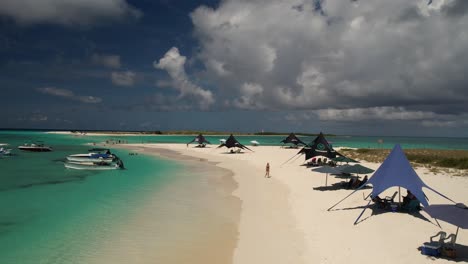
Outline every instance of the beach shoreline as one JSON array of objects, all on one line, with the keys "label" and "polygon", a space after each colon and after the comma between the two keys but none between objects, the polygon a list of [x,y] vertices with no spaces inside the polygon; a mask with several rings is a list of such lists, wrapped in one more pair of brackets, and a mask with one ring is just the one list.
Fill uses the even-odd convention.
[{"label": "beach shoreline", "polygon": [[[233,253],[237,241],[239,217],[241,209],[241,201],[231,193],[238,187],[231,171],[218,167],[213,163],[207,160],[183,155],[166,148],[149,148],[145,146],[118,145],[113,147],[118,147],[140,155],[153,156],[161,160],[170,160],[183,164],[182,174],[169,176],[176,180],[155,193],[153,198],[142,202],[136,211],[122,227],[122,230],[117,230],[102,244],[101,255],[87,259],[87,263],[155,263],[192,263],[196,264],[215,263],[232,263]],[[161,204],[161,197],[166,200],[169,196],[168,205]]]},{"label": "beach shoreline", "polygon": [[[417,248],[429,240],[429,236],[441,231],[424,212],[415,217],[406,213],[377,213],[371,209],[364,214],[361,222],[357,225],[352,224],[366,203],[362,198],[371,191],[365,190],[352,196],[329,213],[326,209],[348,194],[350,190],[339,189],[331,191],[325,191],[318,188],[325,185],[325,175],[311,170],[301,165],[304,160],[298,159],[288,163],[283,163],[296,154],[297,150],[291,149],[283,149],[277,146],[267,146],[253,147],[254,152],[247,151],[242,154],[228,154],[226,149],[188,147],[184,144],[128,144],[125,148],[161,148],[175,151],[182,155],[213,162],[218,166],[232,171],[238,186],[232,194],[242,200],[242,205],[238,230],[239,234],[233,257],[233,263],[344,263],[374,263],[375,258],[382,259],[381,263],[426,263],[429,257],[421,255]],[[468,179],[464,177],[454,177],[441,173],[433,173],[424,168],[416,168],[417,173],[425,183],[458,202],[467,203],[465,194],[468,187]],[[432,203],[449,203],[448,201],[430,191],[425,191]],[[264,178],[266,162],[270,162],[272,178]],[[441,222],[444,231],[454,233],[456,227]],[[468,236],[459,236],[457,244],[468,245]],[[381,164],[362,162],[362,165],[375,169]],[[385,196],[395,192],[394,187],[381,194]],[[335,184],[340,180],[328,178],[329,184]],[[445,259],[434,259],[434,263],[446,263]],[[361,254],[364,247],[367,254]]]},{"label": "beach shoreline", "polygon": [[[236,244],[232,249],[234,254],[232,259],[233,263],[274,263],[281,259],[283,263],[293,259],[295,263],[304,263],[300,254],[294,251],[303,251],[302,234],[288,228],[280,228],[284,223],[294,228],[294,222],[289,212],[288,195],[286,187],[273,179],[269,186],[263,186],[263,178],[258,177],[252,178],[247,175],[259,176],[263,171],[242,161],[234,161],[228,158],[216,156],[204,153],[197,153],[191,152],[192,148],[187,148],[182,144],[174,144],[180,146],[174,150],[173,144],[122,144],[114,147],[124,148],[134,152],[139,152],[165,158],[174,159],[178,161],[195,160],[201,161],[203,166],[212,165],[225,169],[232,173],[232,176],[236,183],[236,187],[231,194],[242,202],[238,227],[238,237],[236,237]],[[271,253],[274,248],[285,250],[292,242],[295,248],[291,253],[284,252],[282,257]],[[280,248],[275,240],[278,235],[270,231],[276,229],[283,238],[291,238],[282,242]],[[212,251],[217,253],[219,245],[214,245]],[[216,263],[209,261],[205,263]],[[275,210],[270,209],[275,206]]]}]

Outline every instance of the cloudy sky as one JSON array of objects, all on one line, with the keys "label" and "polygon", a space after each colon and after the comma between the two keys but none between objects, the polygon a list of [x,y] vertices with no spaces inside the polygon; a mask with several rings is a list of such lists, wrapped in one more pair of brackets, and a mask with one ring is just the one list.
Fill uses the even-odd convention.
[{"label": "cloudy sky", "polygon": [[0,96],[1,100],[0,127],[7,128],[109,129],[146,130],[202,129],[224,131],[271,131],[374,135],[438,136],[468,136],[468,1],[464,0],[225,0],[99,0],[2,0],[0,4]]}]

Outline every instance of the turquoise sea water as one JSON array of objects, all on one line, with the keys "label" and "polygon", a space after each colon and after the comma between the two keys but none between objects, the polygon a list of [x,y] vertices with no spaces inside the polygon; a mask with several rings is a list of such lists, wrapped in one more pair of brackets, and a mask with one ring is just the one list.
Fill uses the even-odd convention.
[{"label": "turquoise sea water", "polygon": [[53,147],[54,151],[45,153],[31,153],[14,150],[15,156],[0,158],[0,264],[19,263],[78,263],[79,255],[88,252],[96,240],[105,235],[105,231],[123,222],[141,200],[173,181],[170,177],[183,168],[181,164],[142,155],[129,156],[126,151],[116,149],[112,150],[123,159],[127,170],[107,171],[98,172],[69,170],[64,168],[62,160],[66,155],[77,153],[85,153],[89,147],[82,144],[89,141],[84,138],[75,138],[64,135],[55,135],[36,132],[0,132],[0,143],[9,143],[13,148],[31,140],[41,140]]},{"label": "turquoise sea water", "polygon": [[[141,202],[151,196],[160,189],[171,186],[176,182],[191,182],[184,188],[190,188],[202,178],[173,178],[179,175],[184,175],[184,165],[143,155],[131,156],[126,150],[111,149],[123,159],[127,170],[92,172],[68,170],[63,167],[63,159],[68,155],[76,153],[85,153],[90,147],[83,144],[92,142],[121,141],[132,143],[188,143],[194,136],[75,136],[26,131],[0,131],[0,143],[9,143],[14,150],[15,156],[0,158],[0,263],[25,263],[80,263],[80,259],[85,259],[100,240],[105,240],[113,228],[118,228],[138,207]],[[398,142],[404,148],[459,149],[468,149],[468,139],[462,138],[369,137],[344,136],[327,137],[336,147],[390,148]],[[16,149],[19,144],[40,140],[53,147],[54,151],[46,153],[36,153],[22,152]],[[240,142],[248,145],[251,140],[257,140],[262,145],[281,145],[282,136],[237,136]],[[200,222],[205,222],[206,213],[201,214],[197,211],[192,213],[188,221],[193,222],[196,214]],[[219,140],[228,136],[206,136],[214,144],[218,144]],[[213,187],[207,183],[198,194],[205,193]],[[213,215],[219,214],[218,208],[224,204],[213,205]],[[182,208],[194,208],[193,203],[184,203]],[[300,137],[305,142],[313,141],[313,137]],[[212,197],[204,197],[203,203],[212,199]],[[379,139],[383,140],[383,144],[377,144]],[[199,207],[207,208],[200,203]],[[187,200],[193,199],[187,195]]]}]

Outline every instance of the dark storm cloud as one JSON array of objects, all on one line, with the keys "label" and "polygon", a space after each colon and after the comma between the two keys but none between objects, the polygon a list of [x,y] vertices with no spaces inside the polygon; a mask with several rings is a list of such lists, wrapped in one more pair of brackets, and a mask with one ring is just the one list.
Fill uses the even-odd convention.
[{"label": "dark storm cloud", "polygon": [[460,17],[465,16],[468,12],[468,1],[464,0],[452,0],[442,6],[441,11],[445,14],[450,17]]},{"label": "dark storm cloud", "polygon": [[0,16],[4,16],[10,18],[20,24],[26,25],[39,24],[59,24],[68,26],[77,25],[89,26],[96,23],[104,21],[113,21],[125,18],[138,18],[142,16],[141,11],[128,4],[126,0],[112,0],[90,1],[60,0],[62,1],[52,0],[3,0],[0,6]]}]

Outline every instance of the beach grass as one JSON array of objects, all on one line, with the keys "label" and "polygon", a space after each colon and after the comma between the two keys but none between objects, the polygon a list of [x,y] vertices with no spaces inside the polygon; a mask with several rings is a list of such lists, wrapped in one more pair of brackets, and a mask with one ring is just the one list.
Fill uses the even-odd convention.
[{"label": "beach grass", "polygon": [[[434,169],[441,168],[446,168],[462,170],[468,170],[468,151],[464,150],[441,150],[419,149],[408,149],[404,151],[409,161],[416,166],[426,166]],[[362,160],[379,163],[383,162],[390,152],[390,149],[345,149],[347,148],[341,150],[342,153],[347,156],[354,159]]]}]

